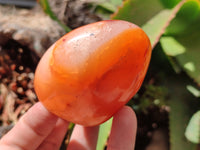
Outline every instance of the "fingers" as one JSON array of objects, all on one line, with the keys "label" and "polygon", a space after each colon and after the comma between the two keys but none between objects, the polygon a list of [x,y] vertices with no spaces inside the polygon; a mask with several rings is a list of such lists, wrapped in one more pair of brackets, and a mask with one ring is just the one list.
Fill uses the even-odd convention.
[{"label": "fingers", "polygon": [[78,125],[76,125],[72,134],[69,145],[68,146],[67,150],[95,150],[96,148],[97,140],[98,136],[99,126],[91,127],[85,127]]},{"label": "fingers", "polygon": [[8,150],[10,146],[12,150],[18,149],[16,150],[23,149],[35,150],[41,143],[50,133],[53,129],[58,119],[57,117],[46,110],[41,103],[37,103],[24,115],[10,132],[1,139],[0,144],[0,148],[1,150],[1,146],[7,147],[8,148],[3,150]]},{"label": "fingers", "polygon": [[[36,150],[34,149],[42,150],[46,149],[50,150],[59,149],[60,146],[66,132],[69,123],[57,117],[49,112],[43,107],[41,103],[38,103],[32,107],[19,121],[13,129],[6,135],[1,139],[0,144],[0,149],[9,150],[18,150],[23,149]],[[131,108],[124,106],[121,110],[114,115],[113,123],[110,137],[108,143],[108,150],[134,150],[137,123],[135,114]],[[69,144],[68,146],[68,150],[92,150],[96,149],[98,134],[99,126],[91,127],[85,127],[78,125],[76,125]]]},{"label": "fingers", "polygon": [[62,119],[59,119],[56,124],[55,128],[53,130],[43,142],[39,147],[39,148],[36,149],[38,150],[58,150],[60,147],[66,133],[68,128],[69,122],[66,121]]},{"label": "fingers", "polygon": [[[113,123],[111,131],[111,134],[109,138],[108,145],[108,150],[133,150],[135,145],[137,122],[136,117],[134,112],[130,107],[124,106],[121,110],[114,115]],[[99,127],[84,127],[77,125],[76,125],[74,130],[67,150],[92,150],[96,149],[97,140],[98,136],[98,131]]]},{"label": "fingers", "polygon": [[108,150],[133,150],[135,145],[136,132],[137,124],[136,116],[134,112],[130,107],[126,106],[124,106],[121,110],[114,115],[112,128],[108,143]]}]

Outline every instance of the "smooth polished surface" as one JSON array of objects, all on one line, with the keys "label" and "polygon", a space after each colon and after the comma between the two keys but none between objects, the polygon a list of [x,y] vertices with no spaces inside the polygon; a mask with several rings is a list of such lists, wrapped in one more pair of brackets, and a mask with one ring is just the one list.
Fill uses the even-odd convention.
[{"label": "smooth polished surface", "polygon": [[36,70],[34,83],[36,92],[39,99],[49,111],[68,121],[86,126],[93,126],[101,123],[112,117],[114,113],[127,103],[132,96],[139,90],[144,78],[149,64],[151,53],[151,47],[149,39],[142,29],[131,23],[124,21],[115,20],[111,21],[102,21],[81,27],[65,35],[52,46],[47,51],[42,58]]}]

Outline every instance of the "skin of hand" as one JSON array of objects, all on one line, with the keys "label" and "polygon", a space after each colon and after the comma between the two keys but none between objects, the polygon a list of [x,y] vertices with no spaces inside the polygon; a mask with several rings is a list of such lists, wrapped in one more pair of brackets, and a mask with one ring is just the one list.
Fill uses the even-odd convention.
[{"label": "skin of hand", "polygon": [[[21,117],[17,124],[0,140],[0,149],[5,150],[59,150],[63,139],[66,133],[68,128],[69,122],[57,117],[45,109],[43,105],[39,102],[29,109],[29,111],[22,117]],[[107,147],[107,150],[133,150],[135,145],[136,132],[137,124],[136,116],[132,109],[127,106],[125,106],[115,114],[113,118],[113,122],[111,131]],[[89,127],[84,127],[80,125],[75,125],[67,150],[95,150],[97,142],[99,126]]]}]

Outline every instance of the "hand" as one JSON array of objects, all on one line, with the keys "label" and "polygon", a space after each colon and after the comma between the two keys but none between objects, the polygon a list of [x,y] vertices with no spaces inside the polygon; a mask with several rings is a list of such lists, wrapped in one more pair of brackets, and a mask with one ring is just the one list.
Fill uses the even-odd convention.
[{"label": "hand", "polygon": [[[40,102],[39,102],[33,106],[19,121],[14,127],[14,128],[7,133],[0,141],[0,149],[5,150],[58,150],[67,131],[68,126],[69,122],[63,120],[52,114],[46,110]],[[134,112],[129,107],[125,106],[114,115],[112,128],[108,143],[107,150],[132,150],[134,149],[136,133],[136,117]],[[91,127],[85,127],[78,125],[76,125],[72,134],[67,150],[95,150],[97,141],[99,126]]]}]

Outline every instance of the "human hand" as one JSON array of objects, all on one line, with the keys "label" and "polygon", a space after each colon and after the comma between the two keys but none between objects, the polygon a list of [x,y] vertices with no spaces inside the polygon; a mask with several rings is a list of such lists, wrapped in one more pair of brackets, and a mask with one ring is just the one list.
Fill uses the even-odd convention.
[{"label": "human hand", "polygon": [[[63,120],[52,114],[44,108],[44,106],[39,102],[33,106],[19,121],[14,127],[14,128],[7,133],[0,141],[0,149],[5,150],[58,150],[67,131],[68,126],[69,122]],[[114,115],[112,128],[108,143],[107,150],[133,150],[135,145],[136,130],[137,124],[135,113],[129,107],[125,106]],[[95,150],[98,136],[98,132],[99,126],[91,127],[85,127],[78,125],[76,125],[72,134],[67,150]]]}]

